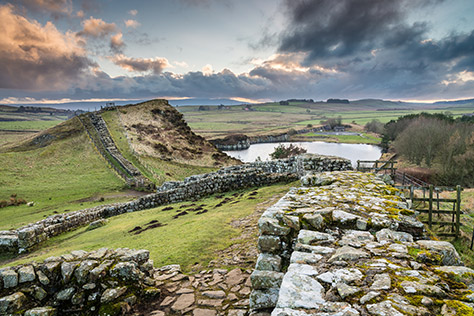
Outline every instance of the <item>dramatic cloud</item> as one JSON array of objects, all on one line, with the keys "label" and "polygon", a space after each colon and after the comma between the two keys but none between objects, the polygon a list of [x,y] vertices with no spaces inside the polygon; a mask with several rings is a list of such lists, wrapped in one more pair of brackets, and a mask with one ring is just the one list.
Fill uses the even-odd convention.
[{"label": "dramatic cloud", "polygon": [[88,36],[96,38],[101,38],[106,36],[117,31],[118,29],[115,23],[107,23],[100,18],[96,18],[90,17],[89,19],[82,21],[83,30],[77,33],[78,36]]},{"label": "dramatic cloud", "polygon": [[49,21],[43,26],[35,21],[31,21],[22,16],[15,14],[11,5],[0,6],[0,59],[0,88],[7,89],[38,89],[47,90],[62,89],[68,86],[72,80],[78,78],[92,63],[86,56],[84,49],[80,46],[72,33],[63,34]]},{"label": "dramatic cloud", "polygon": [[126,26],[127,27],[132,28],[136,28],[141,25],[140,24],[138,21],[131,19],[127,19],[129,20],[125,20],[124,22]]},{"label": "dramatic cloud", "polygon": [[115,63],[115,64],[129,71],[136,72],[147,72],[151,71],[154,74],[160,74],[164,68],[171,66],[166,58],[158,58],[160,57],[152,58],[135,58],[127,57],[123,55],[118,55],[110,59]]},{"label": "dramatic cloud", "polygon": [[22,5],[28,9],[35,11],[44,12],[48,12],[54,14],[61,14],[70,15],[72,12],[72,0],[17,0],[17,4],[18,3]]}]

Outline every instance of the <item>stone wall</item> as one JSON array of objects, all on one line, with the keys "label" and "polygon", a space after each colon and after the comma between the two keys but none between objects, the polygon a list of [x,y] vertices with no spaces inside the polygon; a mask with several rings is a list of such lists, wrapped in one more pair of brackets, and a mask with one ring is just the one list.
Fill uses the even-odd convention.
[{"label": "stone wall", "polygon": [[130,202],[107,205],[66,213],[53,215],[43,220],[22,227],[16,230],[0,232],[0,251],[21,253],[52,237],[90,223],[97,220],[122,214],[128,212],[134,212],[176,202],[196,199],[216,193],[223,192],[249,187],[258,187],[271,184],[296,180],[308,170],[320,171],[333,170],[347,170],[352,168],[349,160],[335,157],[306,154],[296,157],[273,161],[252,163],[224,168],[216,172],[189,177],[182,181],[165,183],[154,193],[139,198]]},{"label": "stone wall", "polygon": [[417,220],[398,190],[388,185],[373,175],[353,172],[333,172],[305,176],[302,180],[303,187],[294,188],[277,203],[265,211],[258,223],[260,232],[258,243],[260,254],[251,277],[253,291],[250,296],[250,306],[255,312],[262,311],[271,312],[273,316],[294,315],[300,316],[313,315],[329,316],[385,315],[474,315],[474,270],[464,267],[457,252],[449,242],[428,240],[424,233],[424,225]]},{"label": "stone wall", "polygon": [[103,248],[92,252],[77,251],[58,257],[51,257],[40,263],[35,262],[8,268],[0,269],[0,315],[14,314],[27,315],[114,315],[121,313],[128,312],[134,305],[148,299],[155,298],[160,294],[159,284],[158,280],[164,269],[154,269],[148,250],[133,250],[122,248],[115,251]]}]

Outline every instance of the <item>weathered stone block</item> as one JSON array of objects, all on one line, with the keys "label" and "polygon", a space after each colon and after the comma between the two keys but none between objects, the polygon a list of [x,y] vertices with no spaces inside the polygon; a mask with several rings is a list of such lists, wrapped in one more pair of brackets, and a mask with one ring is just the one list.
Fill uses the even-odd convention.
[{"label": "weathered stone block", "polygon": [[5,315],[10,313],[14,313],[23,309],[23,305],[27,303],[27,297],[21,292],[17,292],[10,295],[0,298],[0,314]]},{"label": "weathered stone block", "polygon": [[271,308],[275,307],[276,303],[277,303],[279,290],[278,288],[272,288],[274,289],[262,290],[253,290],[250,295],[249,301],[250,307],[250,309],[255,310]]},{"label": "weathered stone block", "polygon": [[257,260],[256,267],[255,269],[258,270],[277,271],[281,271],[281,257],[277,255],[265,254],[260,254]]},{"label": "weathered stone block", "polygon": [[264,252],[273,253],[278,251],[282,248],[281,247],[280,237],[276,236],[268,235],[263,235],[258,238],[258,247],[259,251]]},{"label": "weathered stone block", "polygon": [[271,288],[278,288],[283,280],[284,273],[271,271],[265,271],[255,270],[251,275],[252,288],[254,289],[261,290]]}]

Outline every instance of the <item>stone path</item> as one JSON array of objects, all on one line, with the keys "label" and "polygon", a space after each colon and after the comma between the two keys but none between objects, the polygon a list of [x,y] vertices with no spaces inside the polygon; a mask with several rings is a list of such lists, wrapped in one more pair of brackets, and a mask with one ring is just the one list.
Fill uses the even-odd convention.
[{"label": "stone path", "polygon": [[293,189],[276,204],[268,209],[259,221],[260,232],[259,243],[261,253],[251,277],[253,291],[250,297],[250,306],[255,311],[271,312],[271,316],[304,316],[308,315],[331,316],[347,316],[372,315],[377,316],[424,315],[474,315],[474,270],[463,266],[459,256],[451,243],[425,239],[423,224],[417,221],[397,191],[372,175],[350,172],[334,172],[311,175],[302,180],[306,187]]},{"label": "stone path", "polygon": [[148,315],[159,316],[173,314],[182,315],[182,314],[198,316],[216,316],[220,315],[243,316],[247,313],[249,302],[248,298],[251,290],[250,276],[251,270],[242,271],[239,267],[231,270],[220,269],[204,270],[196,274],[188,275],[181,273],[179,265],[171,265],[160,268],[155,276],[156,286],[160,288],[161,292],[160,298],[146,306],[142,306],[135,315]]}]

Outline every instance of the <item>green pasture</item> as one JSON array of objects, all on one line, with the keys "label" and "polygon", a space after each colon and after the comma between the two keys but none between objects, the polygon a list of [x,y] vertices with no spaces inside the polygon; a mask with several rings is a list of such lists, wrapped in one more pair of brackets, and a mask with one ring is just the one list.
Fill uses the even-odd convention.
[{"label": "green pasture", "polygon": [[[227,193],[222,196],[213,196],[194,202],[184,202],[132,213],[128,213],[110,218],[105,226],[89,231],[84,227],[53,238],[43,243],[33,252],[13,260],[6,256],[0,257],[4,264],[15,265],[34,260],[39,261],[51,256],[56,256],[80,249],[90,251],[104,247],[111,248],[125,247],[135,249],[148,249],[156,267],[171,264],[180,264],[184,272],[193,269],[195,263],[200,263],[200,268],[207,267],[208,262],[216,258],[216,252],[244,240],[235,241],[233,238],[240,235],[240,230],[231,226],[230,222],[253,213],[257,207],[262,207],[261,203],[266,202],[276,195],[286,193],[292,184],[285,184]],[[145,230],[151,221],[157,221],[164,226]],[[204,212],[198,215],[193,209],[200,206]],[[184,211],[188,214],[174,218],[179,213]],[[231,199],[221,206],[217,205],[226,199]],[[164,210],[171,206],[172,210]],[[136,234],[140,230],[144,231]]]},{"label": "green pasture", "polygon": [[0,229],[12,229],[39,220],[56,212],[60,213],[84,208],[95,204],[78,202],[78,200],[99,196],[103,194],[120,191],[124,188],[125,184],[106,163],[92,145],[84,131],[77,136],[67,138],[56,141],[50,145],[42,148],[32,150],[16,152],[6,152],[0,153],[0,200],[8,200],[11,194],[16,194],[20,198],[34,202],[34,207],[29,207],[25,205],[0,208]]}]

